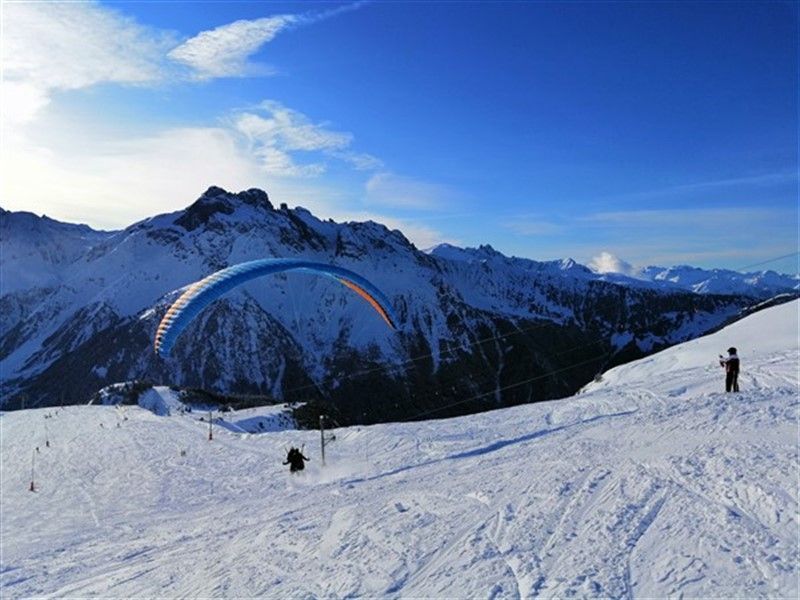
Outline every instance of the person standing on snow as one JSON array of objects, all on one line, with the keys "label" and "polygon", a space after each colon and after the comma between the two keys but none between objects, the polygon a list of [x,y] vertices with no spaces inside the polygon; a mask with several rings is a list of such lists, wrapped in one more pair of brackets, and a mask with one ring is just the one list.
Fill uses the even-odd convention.
[{"label": "person standing on snow", "polygon": [[737,355],[737,351],[735,347],[728,348],[728,357],[726,358],[720,355],[720,365],[726,369],[726,380],[725,384],[726,388],[726,392],[739,392],[738,379],[740,364],[739,359]]}]

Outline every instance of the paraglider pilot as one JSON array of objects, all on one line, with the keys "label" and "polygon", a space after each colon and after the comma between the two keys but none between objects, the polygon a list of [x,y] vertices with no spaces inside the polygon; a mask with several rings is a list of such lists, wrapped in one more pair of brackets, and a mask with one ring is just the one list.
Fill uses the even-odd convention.
[{"label": "paraglider pilot", "polygon": [[721,366],[725,368],[726,372],[726,392],[739,392],[738,378],[740,362],[737,355],[737,351],[735,347],[728,348],[728,357],[719,356]]},{"label": "paraglider pilot", "polygon": [[309,458],[305,457],[299,449],[292,447],[287,454],[287,460],[283,462],[283,465],[290,465],[290,472],[293,473],[304,470],[304,462],[310,460]]}]

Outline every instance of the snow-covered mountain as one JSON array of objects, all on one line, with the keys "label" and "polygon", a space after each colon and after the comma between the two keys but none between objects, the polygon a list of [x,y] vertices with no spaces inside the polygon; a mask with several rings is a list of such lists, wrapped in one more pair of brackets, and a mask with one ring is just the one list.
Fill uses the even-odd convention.
[{"label": "snow-covered mountain", "polygon": [[[58,404],[69,399],[86,399],[109,383],[142,379],[158,384],[206,388],[211,391],[265,394],[278,399],[309,401],[351,423],[454,414],[568,395],[606,368],[707,332],[737,317],[761,292],[721,296],[631,281],[610,281],[573,261],[540,262],[506,257],[488,247],[466,250],[441,247],[430,253],[418,251],[402,234],[375,223],[321,221],[303,208],[274,207],[265,192],[254,189],[234,194],[213,186],[187,209],[147,219],[118,232],[103,233],[25,215],[3,212],[0,378],[5,406]],[[299,274],[280,275],[251,282],[206,309],[181,338],[168,361],[159,360],[150,348],[157,324],[178,289],[232,263],[271,256],[304,258],[347,267],[372,281],[386,293],[400,319],[400,330],[392,333],[361,299],[328,279]]]},{"label": "snow-covered mountain", "polygon": [[[680,289],[702,294],[746,295],[761,298],[769,298],[782,294],[797,293],[800,288],[800,274],[788,275],[769,270],[756,272],[743,273],[726,269],[703,269],[686,265],[667,267],[652,266],[637,268],[605,252],[602,265],[583,266],[570,259],[558,262],[564,268],[574,268],[588,279],[608,281],[630,286],[643,286],[666,291]],[[500,257],[520,263],[536,262],[518,258],[508,259],[489,246],[481,246],[477,249],[461,248],[448,244],[441,244],[427,250],[430,254],[447,259],[478,263]]]},{"label": "snow-covered mountain", "polygon": [[27,212],[9,212],[0,208],[0,236],[2,252],[0,252],[0,268],[2,297],[14,292],[40,288],[51,288],[63,281],[65,268],[83,256],[94,246],[111,236],[114,232],[95,231],[86,225],[75,225],[56,221],[45,216],[41,217]]},{"label": "snow-covered mountain", "polygon": [[694,267],[684,265],[670,268],[648,267],[641,271],[641,276],[647,280],[655,282],[668,282],[699,293],[707,293],[728,294],[755,293],[762,297],[766,297],[777,294],[800,289],[800,275],[789,276],[770,271],[743,273],[722,269],[705,270]]},{"label": "snow-covered mountain", "polygon": [[[160,416],[140,407],[83,406],[17,411],[1,414],[2,497],[0,594],[4,597],[178,597],[595,598],[796,598],[800,592],[798,465],[798,301],[760,311],[718,332],[609,371],[576,397],[444,420],[337,429],[321,466],[318,431],[277,431],[257,435],[241,431],[238,424],[272,417],[272,407],[227,415],[209,443],[206,423],[195,414]],[[742,361],[741,394],[725,394],[716,355],[731,345],[738,346]],[[282,463],[288,445],[302,446],[312,461],[304,474],[291,477]],[[175,401],[163,387],[155,389],[167,405]],[[29,492],[33,456],[35,492]]]},{"label": "snow-covered mountain", "polygon": [[793,275],[782,274],[769,270],[765,271],[744,273],[726,269],[714,269],[708,270],[685,265],[666,268],[657,266],[636,267],[607,252],[604,252],[593,260],[590,267],[593,272],[603,275],[606,280],[634,284],[641,282],[664,289],[677,288],[700,293],[729,294],[744,294],[767,298],[786,293],[796,293],[800,288],[800,272]]}]

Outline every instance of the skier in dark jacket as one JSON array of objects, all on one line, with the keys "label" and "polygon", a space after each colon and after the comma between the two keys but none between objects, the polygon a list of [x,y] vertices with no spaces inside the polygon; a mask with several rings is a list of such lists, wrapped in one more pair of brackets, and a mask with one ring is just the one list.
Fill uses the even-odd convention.
[{"label": "skier in dark jacket", "polygon": [[304,470],[304,462],[310,460],[309,458],[305,457],[299,449],[292,447],[287,454],[287,460],[282,464],[286,465],[290,465],[290,472],[293,473]]},{"label": "skier in dark jacket", "polygon": [[726,392],[739,392],[738,379],[740,364],[736,348],[732,347],[728,349],[728,356],[727,358],[720,355],[720,365],[726,369]]}]

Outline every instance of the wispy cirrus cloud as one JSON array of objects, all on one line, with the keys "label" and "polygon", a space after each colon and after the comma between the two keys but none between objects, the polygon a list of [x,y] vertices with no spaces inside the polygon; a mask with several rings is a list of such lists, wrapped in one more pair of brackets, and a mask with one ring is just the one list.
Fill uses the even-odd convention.
[{"label": "wispy cirrus cloud", "polygon": [[767,222],[783,221],[790,211],[780,211],[770,208],[739,206],[714,208],[687,208],[598,212],[580,217],[576,221],[591,225],[637,228],[659,228],[681,226],[689,226],[692,230],[699,225],[711,229],[721,226],[739,225],[744,227],[748,224]]},{"label": "wispy cirrus cloud", "polygon": [[3,4],[3,32],[0,56],[3,66],[2,98],[4,124],[30,122],[43,107],[48,105],[54,92],[86,88],[101,83],[114,83],[128,85],[152,85],[180,81],[271,74],[272,68],[251,64],[248,59],[281,32],[319,22],[342,13],[358,9],[363,3],[351,3],[327,11],[277,15],[251,20],[239,20],[198,34],[183,42],[172,32],[143,25],[115,9],[93,2],[15,2]]},{"label": "wispy cirrus cloud", "polygon": [[[72,152],[54,151],[31,142],[16,144],[11,152],[4,148],[0,162],[0,192],[5,210],[42,210],[52,217],[72,222],[79,221],[103,228],[121,228],[136,220],[166,211],[184,208],[210,185],[217,185],[233,191],[257,187],[267,190],[276,201],[303,205],[322,218],[352,219],[363,217],[397,226],[401,223],[384,214],[362,212],[359,208],[347,209],[347,202],[352,195],[320,181],[309,182],[301,178],[277,177],[264,168],[264,161],[243,144],[241,134],[230,126],[169,128],[147,136],[110,139],[100,132],[87,131],[79,147],[74,147],[72,131],[57,143],[59,147],[72,147]],[[412,226],[410,236],[425,243],[438,235],[432,228]],[[282,166],[278,157],[271,167],[280,172]]]},{"label": "wispy cirrus cloud", "polygon": [[447,186],[389,172],[380,172],[372,176],[365,184],[366,195],[365,200],[368,205],[397,208],[431,210],[438,210],[453,204],[456,198],[456,192]]},{"label": "wispy cirrus cloud", "polygon": [[113,10],[91,3],[10,3],[4,7],[4,37],[2,48],[4,76],[16,80],[23,80],[56,89],[78,89],[101,82],[142,83],[159,79],[161,56],[175,41],[169,34],[143,26]]},{"label": "wispy cirrus cloud", "polygon": [[[247,139],[254,154],[261,159],[264,170],[276,176],[299,177],[314,177],[326,171],[325,159],[330,158],[340,160],[359,170],[369,170],[377,168],[382,164],[380,160],[367,154],[353,152],[350,148],[354,138],[351,133],[332,130],[326,123],[316,123],[302,113],[271,100],[263,102],[255,108],[258,112],[243,112],[236,115],[233,120],[234,128]],[[315,156],[315,162],[300,163],[298,156]]]},{"label": "wispy cirrus cloud", "polygon": [[[304,205],[323,218],[372,219],[400,229],[422,248],[449,239],[434,228],[375,210],[366,211],[353,200],[353,194],[318,180],[308,183],[335,163],[357,171],[368,172],[386,168],[378,157],[353,149],[354,136],[271,100],[253,108],[237,111],[209,126],[163,128],[145,136],[110,138],[90,123],[62,123],[65,132],[21,129],[7,138],[1,150],[0,181],[5,208],[44,211],[59,219],[87,222],[97,227],[116,228],[161,211],[182,208],[208,185],[219,185],[234,190],[257,186],[268,190],[273,197]],[[136,86],[168,85],[174,81],[194,81],[268,73],[268,69],[250,63],[254,54],[279,34],[359,8],[363,3],[348,4],[322,12],[273,16],[223,25],[181,42],[174,33],[144,26],[115,9],[96,3],[9,3],[3,6],[4,32],[2,51],[4,74],[2,93],[4,119],[20,124],[31,122],[59,91],[84,89],[102,83]],[[385,173],[368,186],[373,204],[391,206],[401,197],[406,205],[428,206],[451,193],[442,186]],[[87,132],[77,149],[70,134],[77,131]],[[388,189],[393,183],[400,187],[393,193]],[[49,117],[58,124],[56,111]]]},{"label": "wispy cirrus cloud", "polygon": [[[348,204],[353,194],[318,181],[309,182],[301,178],[276,177],[265,170],[263,161],[241,145],[241,134],[229,127],[170,128],[150,136],[121,140],[112,140],[90,134],[83,139],[81,147],[70,153],[50,152],[33,145],[18,146],[0,160],[0,195],[6,210],[31,210],[32,205],[52,217],[71,222],[86,222],[95,227],[110,229],[122,228],[137,220],[160,213],[185,208],[208,186],[217,185],[233,191],[257,187],[267,190],[273,201],[305,206],[320,218],[332,218],[338,221],[357,221],[372,220],[401,231],[421,249],[442,242],[461,243],[433,227],[378,211],[370,211]],[[272,164],[279,171],[286,165]]]},{"label": "wispy cirrus cloud", "polygon": [[679,185],[667,189],[676,190],[699,190],[737,186],[750,186],[759,187],[796,182],[798,179],[798,172],[789,170],[748,176],[711,180]]},{"label": "wispy cirrus cloud", "polygon": [[9,123],[30,121],[38,111],[49,103],[54,91],[80,89],[104,82],[134,85],[141,85],[161,80],[164,72],[163,56],[177,42],[170,33],[143,26],[113,10],[93,3],[6,3],[3,8],[4,22],[2,44],[4,122]]},{"label": "wispy cirrus cloud", "polygon": [[504,218],[501,223],[504,228],[521,236],[533,236],[544,235],[573,237],[578,231],[590,235],[623,236],[627,239],[644,238],[655,240],[662,238],[690,240],[703,239],[716,242],[724,238],[733,241],[769,232],[773,228],[785,232],[787,223],[798,222],[798,209],[789,207],[779,208],[767,206],[733,206],[706,208],[684,208],[618,211],[602,211],[580,215],[562,215],[555,221],[524,214]]},{"label": "wispy cirrus cloud", "polygon": [[236,118],[236,128],[252,139],[270,145],[279,145],[289,151],[304,151],[337,150],[347,147],[352,141],[353,137],[350,133],[333,131],[323,123],[314,123],[303,113],[289,108],[276,101],[269,100],[261,103],[257,108],[267,116],[250,113],[243,113]]},{"label": "wispy cirrus cloud", "polygon": [[606,200],[633,199],[660,199],[673,197],[677,199],[695,198],[702,198],[713,193],[757,193],[764,190],[798,183],[798,174],[795,168],[736,177],[721,178],[698,181],[633,192],[622,193],[607,197]]},{"label": "wispy cirrus cloud", "polygon": [[345,12],[357,9],[365,3],[356,2],[325,11],[277,15],[251,20],[240,20],[202,32],[184,42],[169,52],[168,57],[191,68],[196,78],[203,79],[222,77],[234,77],[272,73],[271,68],[249,62],[250,57],[256,53],[265,44],[271,41],[281,32],[319,22]]},{"label": "wispy cirrus cloud", "polygon": [[326,165],[320,162],[302,163],[298,163],[289,153],[272,146],[265,146],[263,145],[253,149],[254,156],[259,159],[259,163],[262,170],[266,173],[279,177],[302,178],[315,178],[326,172]]},{"label": "wispy cirrus cloud", "polygon": [[248,63],[248,58],[281,32],[298,23],[300,18],[296,15],[287,14],[274,16],[253,20],[241,20],[202,32],[169,52],[168,57],[191,68],[198,79],[205,79],[221,77],[242,76],[250,74],[267,74],[270,70],[263,66],[258,67]]},{"label": "wispy cirrus cloud", "polygon": [[347,150],[343,151],[330,151],[330,155],[349,164],[358,171],[372,171],[384,168],[384,162],[374,156],[366,153],[355,152]]},{"label": "wispy cirrus cloud", "polygon": [[[187,75],[173,61],[181,61],[204,78],[242,75],[247,57],[286,28],[311,24],[360,7],[360,3],[344,5],[328,11],[290,15],[278,15],[250,21],[237,21],[200,34],[179,45],[173,34],[144,26],[114,10],[95,3],[9,3],[3,7],[4,33],[2,40],[3,82],[1,90],[3,121],[7,138],[21,144],[26,143],[20,126],[32,121],[58,91],[86,88],[102,83],[133,85],[163,84]],[[250,141],[251,149],[264,171],[273,175],[291,177],[315,177],[326,171],[326,163],[317,157],[304,160],[296,153],[323,153],[325,158],[338,160],[358,170],[374,170],[381,167],[381,161],[368,154],[356,152],[351,148],[353,134],[336,131],[278,103],[268,101],[259,106],[256,113],[240,113],[233,128]]]}]

